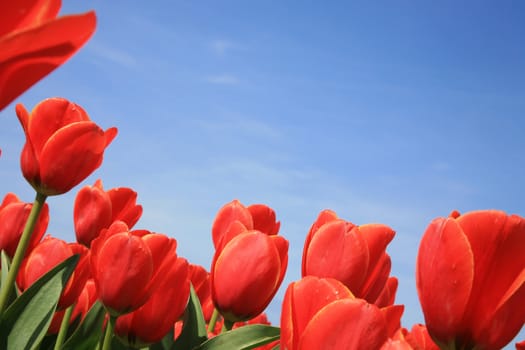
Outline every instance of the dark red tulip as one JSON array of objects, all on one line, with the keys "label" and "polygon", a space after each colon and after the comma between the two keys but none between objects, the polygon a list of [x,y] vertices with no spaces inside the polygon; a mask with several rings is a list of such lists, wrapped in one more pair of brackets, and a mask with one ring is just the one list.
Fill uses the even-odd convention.
[{"label": "dark red tulip", "polygon": [[392,281],[388,284],[391,265],[391,260],[386,251],[387,246],[396,233],[386,225],[372,224],[357,226],[347,221],[339,219],[333,211],[325,210],[319,216],[312,226],[307,236],[303,250],[302,269],[302,276],[314,275],[313,276],[334,278],[344,283],[356,297],[364,299],[371,303],[381,302],[381,306],[386,306],[385,302],[393,302],[395,291]]},{"label": "dark red tulip", "polygon": [[320,278],[313,276],[307,276],[289,285],[284,298],[281,316],[281,349],[285,350],[346,349],[378,349],[388,340],[388,327],[384,312],[375,305],[354,297],[348,288],[338,281],[330,278]]},{"label": "dark red tulip", "polygon": [[64,16],[56,18],[61,6],[61,0],[16,0],[18,1],[0,1],[0,111],[30,87],[62,64],[87,42],[95,30],[96,24],[96,17],[94,12],[88,12],[84,14]]},{"label": "dark red tulip", "polygon": [[101,230],[107,228],[115,221],[119,220],[125,222],[129,229],[133,227],[140,217],[142,213],[142,206],[136,204],[137,193],[129,188],[115,188],[108,191],[103,190],[102,180],[97,180],[93,186],[85,186],[78,192],[75,199],[74,212],[74,218],[75,230],[77,241],[89,247],[92,240],[98,236]]},{"label": "dark red tulip", "polygon": [[115,326],[115,334],[126,344],[135,348],[142,347],[158,342],[173,328],[175,323],[183,314],[188,302],[190,286],[188,263],[185,259],[179,258],[175,258],[170,264],[169,268],[164,275],[162,281],[143,306],[132,312],[118,317]]},{"label": "dark red tulip", "polygon": [[416,273],[417,288],[428,331],[437,344],[446,349],[501,349],[514,338],[525,323],[525,219],[517,215],[508,215],[501,211],[491,210],[469,212],[460,216],[457,212],[448,218],[436,218],[427,228],[420,244],[417,260]]},{"label": "dark red tulip", "polygon": [[78,298],[84,287],[84,286],[90,275],[89,260],[89,252],[87,248],[79,244],[73,243],[67,243],[60,239],[48,236],[31,251],[31,252],[23,262],[17,278],[19,288],[23,291],[29,287],[42,276],[63,261],[75,254],[79,254],[80,258],[74,271],[64,288],[58,303],[58,308],[63,309],[72,305]]},{"label": "dark red tulip", "polygon": [[[0,250],[4,250],[9,257],[13,257],[19,242],[33,204],[22,202],[14,193],[8,193],[0,205]],[[35,226],[25,257],[40,242],[47,228],[49,220],[49,209],[47,204],[44,205]]]},{"label": "dark red tulip", "polygon": [[113,128],[103,131],[98,125],[91,121],[88,115],[80,106],[61,98],[51,98],[40,102],[30,115],[20,103],[16,107],[16,112],[25,132],[26,140],[21,156],[21,166],[25,179],[40,193],[46,195],[55,195],[67,192],[82,181],[101,165],[105,148],[109,145],[117,133],[117,129]]}]

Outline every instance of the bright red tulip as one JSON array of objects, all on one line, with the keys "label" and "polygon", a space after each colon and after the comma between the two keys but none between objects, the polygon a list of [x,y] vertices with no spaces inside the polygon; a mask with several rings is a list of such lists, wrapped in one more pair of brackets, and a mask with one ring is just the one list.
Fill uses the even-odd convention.
[{"label": "bright red tulip", "polygon": [[104,191],[101,179],[97,180],[93,186],[85,186],[78,192],[75,199],[74,212],[74,218],[75,230],[77,241],[89,247],[92,240],[98,236],[101,230],[110,226],[112,222],[119,220],[125,222],[129,229],[133,227],[140,217],[142,213],[142,206],[136,204],[137,193],[129,188],[114,188],[108,191]]},{"label": "bright red tulip", "polygon": [[112,315],[117,316],[133,311],[145,304],[150,296],[154,293],[176,257],[176,241],[162,234],[151,233],[145,230],[130,231],[124,222],[116,221],[96,239],[91,242],[91,270],[97,289],[98,297]]},{"label": "bright red tulip", "polygon": [[175,323],[183,314],[188,302],[190,286],[188,263],[185,259],[177,258],[170,263],[170,268],[163,277],[163,279],[154,293],[152,293],[148,300],[143,306],[132,312],[118,317],[115,326],[115,334],[126,344],[135,348],[139,347],[143,347],[161,340],[169,331],[173,329]]},{"label": "bright red tulip", "polygon": [[428,331],[434,340],[444,349],[501,349],[519,332],[525,321],[525,219],[517,215],[508,215],[501,211],[491,210],[469,212],[461,216],[456,212],[452,217],[435,219],[428,227],[421,241],[417,258],[416,275],[417,288]]},{"label": "bright red tulip", "polygon": [[23,262],[17,278],[19,288],[23,291],[29,287],[42,276],[63,261],[75,254],[79,254],[80,258],[74,271],[69,280],[65,286],[58,303],[58,308],[63,309],[72,305],[78,298],[84,287],[84,286],[90,275],[89,262],[89,252],[87,248],[79,244],[73,243],[67,243],[60,239],[48,236],[35,247]]},{"label": "bright red tulip", "polygon": [[[0,250],[6,251],[7,255],[12,258],[14,255],[19,242],[33,204],[22,202],[14,193],[8,193],[0,205]],[[47,228],[49,220],[49,209],[47,204],[44,205],[35,226],[25,257],[40,242]]]},{"label": "bright red tulip", "polygon": [[311,275],[321,277],[331,277],[343,282],[352,292],[356,297],[364,299],[371,303],[380,302],[382,307],[386,302],[393,303],[397,282],[388,282],[391,266],[391,260],[386,251],[387,246],[396,233],[386,225],[372,224],[357,226],[347,221],[339,219],[334,211],[326,210],[321,212],[308,233],[303,250],[302,267],[302,276]]},{"label": "bright red tulip", "polygon": [[233,322],[251,319],[261,313],[270,302],[280,286],[286,272],[288,256],[288,241],[282,237],[276,235],[270,236],[258,231],[252,230],[239,234],[229,241],[221,251],[216,251],[213,259],[211,275],[212,297],[216,307],[226,319]]},{"label": "bright red tulip", "polygon": [[263,204],[254,204],[246,207],[236,199],[222,207],[219,211],[214,221],[212,228],[212,237],[216,250],[222,250],[225,244],[238,234],[248,230],[256,230],[269,235],[276,235],[280,227],[280,222],[276,221],[276,215],[273,209]]},{"label": "bright red tulip", "polygon": [[285,350],[346,349],[378,349],[388,340],[388,325],[383,310],[361,299],[356,299],[347,287],[337,280],[329,278],[320,278],[313,276],[307,276],[289,285],[284,298],[281,316],[281,349]]},{"label": "bright red tulip", "polygon": [[17,1],[0,1],[0,110],[37,82],[62,64],[78,50],[92,35],[96,26],[96,17],[94,12],[88,12],[84,14],[65,16],[56,18],[61,6],[61,0],[17,0]]},{"label": "bright red tulip", "polygon": [[25,179],[40,193],[46,195],[55,195],[67,192],[82,181],[101,165],[104,151],[117,134],[117,129],[113,128],[103,131],[98,125],[91,121],[88,115],[80,106],[61,98],[51,98],[40,102],[30,115],[20,103],[16,107],[16,112],[25,132],[26,140],[21,156],[21,166]]}]

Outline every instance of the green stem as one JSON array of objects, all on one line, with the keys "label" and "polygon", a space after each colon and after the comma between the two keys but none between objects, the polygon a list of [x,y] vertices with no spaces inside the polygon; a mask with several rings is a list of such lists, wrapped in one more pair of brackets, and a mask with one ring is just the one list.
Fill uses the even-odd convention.
[{"label": "green stem", "polygon": [[110,315],[107,323],[105,333],[103,345],[102,350],[110,350],[111,348],[111,344],[113,336],[114,325],[116,321],[115,317]]},{"label": "green stem", "polygon": [[219,312],[215,307],[212,315],[208,324],[208,329],[206,330],[210,333],[214,331],[217,320],[219,315]]},{"label": "green stem", "polygon": [[11,264],[5,284],[2,285],[0,292],[0,316],[4,312],[11,291],[13,287],[21,264],[30,242],[31,236],[38,219],[40,212],[44,205],[47,196],[38,192],[37,191],[36,197],[34,202],[24,229]]},{"label": "green stem", "polygon": [[54,348],[54,350],[59,350],[62,346],[65,340],[68,331],[69,323],[74,306],[72,305],[68,307],[64,313],[60,328]]},{"label": "green stem", "polygon": [[231,320],[224,319],[224,329],[227,331],[233,330],[232,329],[235,322],[229,321]]}]

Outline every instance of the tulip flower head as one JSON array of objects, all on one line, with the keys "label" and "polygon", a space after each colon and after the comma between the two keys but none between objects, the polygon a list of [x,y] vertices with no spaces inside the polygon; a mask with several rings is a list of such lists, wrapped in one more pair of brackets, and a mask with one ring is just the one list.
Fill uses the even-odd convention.
[{"label": "tulip flower head", "polygon": [[[250,209],[255,213],[253,217],[250,210],[235,200],[221,208],[213,224],[212,233],[216,249],[212,263],[211,276],[212,296],[215,306],[228,321],[233,322],[248,320],[260,314],[270,302],[277,291],[285,275],[288,259],[288,241],[277,234],[279,223],[275,221],[275,213],[267,206],[259,205]],[[269,230],[262,233],[256,228]]]},{"label": "tulip flower head", "polygon": [[[373,304],[369,304],[365,300],[355,298],[348,288],[340,282],[331,278],[320,278],[313,276],[307,276],[289,285],[286,291],[283,303],[281,317],[281,350],[310,350],[321,349],[325,350],[354,349],[379,349],[387,340],[389,336],[389,321],[383,310]],[[399,322],[399,314],[396,322]]]},{"label": "tulip flower head", "polygon": [[436,218],[427,228],[421,241],[417,258],[416,273],[416,284],[428,331],[435,342],[443,349],[500,349],[514,338],[525,322],[525,219],[517,215],[508,215],[502,211],[492,210],[480,210],[460,215],[456,211],[450,218]]},{"label": "tulip flower head", "polygon": [[129,231],[127,225],[121,221],[116,221],[91,243],[91,271],[96,286],[99,299],[113,316],[118,316],[135,310],[145,304],[158,287],[163,278],[177,258],[176,249],[177,244],[175,240],[164,235],[142,230]]},{"label": "tulip flower head", "polygon": [[347,221],[338,218],[334,211],[326,210],[321,212],[308,233],[303,250],[302,267],[302,277],[309,275],[334,278],[345,284],[355,296],[366,300],[371,303],[378,303],[380,307],[393,304],[397,282],[396,278],[389,277],[391,266],[390,256],[386,252],[387,246],[396,233],[386,225],[372,224],[357,226]]},{"label": "tulip flower head", "polygon": [[[14,193],[8,193],[0,205],[0,250],[4,250],[11,259],[14,255],[33,204],[22,202]],[[47,228],[49,220],[49,206],[45,204],[40,214],[34,230],[31,239],[26,255],[40,242]]]},{"label": "tulip flower head", "polygon": [[137,193],[129,188],[114,188],[108,191],[103,190],[102,180],[97,180],[93,186],[85,186],[78,192],[75,199],[74,212],[74,222],[77,241],[89,247],[92,240],[98,236],[102,229],[108,228],[115,221],[119,220],[125,222],[129,228],[132,228],[139,219],[142,213],[142,206],[136,204]]},{"label": "tulip flower head", "polygon": [[24,176],[37,192],[47,196],[65,193],[82,181],[101,165],[104,151],[117,134],[117,129],[113,128],[103,131],[98,125],[91,121],[88,115],[80,106],[61,98],[50,98],[39,103],[29,115],[23,105],[17,104],[16,111],[25,133],[26,141],[21,156],[21,167]]}]

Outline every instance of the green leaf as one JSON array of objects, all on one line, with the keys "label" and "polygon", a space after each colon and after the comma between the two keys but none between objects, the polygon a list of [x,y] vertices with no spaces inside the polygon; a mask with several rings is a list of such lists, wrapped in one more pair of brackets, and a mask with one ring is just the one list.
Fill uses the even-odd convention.
[{"label": "green leaf", "polygon": [[72,273],[79,259],[78,255],[74,255],[55,267],[39,279],[15,300],[9,307],[2,316],[0,320],[0,349],[36,349],[45,335],[52,319],[62,290]]},{"label": "green leaf", "polygon": [[280,350],[280,344],[278,344],[271,349],[272,350]]},{"label": "green leaf", "polygon": [[266,325],[256,324],[258,325],[247,325],[221,334],[203,343],[194,350],[246,350],[270,343],[280,338],[280,328]]},{"label": "green leaf", "polygon": [[192,349],[207,340],[207,335],[206,324],[198,297],[192,285],[190,291],[190,298],[183,317],[183,327],[181,333],[171,347],[172,350],[179,349]]},{"label": "green leaf", "polygon": [[97,343],[99,342],[103,334],[103,324],[106,312],[101,303],[97,301],[90,309],[82,322],[69,338],[66,341],[61,349],[64,350],[90,350],[96,348]]},{"label": "green leaf", "polygon": [[[3,249],[0,254],[1,271],[0,280],[0,284],[2,287],[5,283],[11,265],[11,261],[9,257]],[[7,305],[11,304],[13,302],[17,295],[17,291],[15,287],[16,286],[13,286],[11,291],[8,296]]]},{"label": "green leaf", "polygon": [[156,343],[149,346],[149,350],[170,350],[172,347],[174,343],[174,333],[172,329],[162,340]]}]

